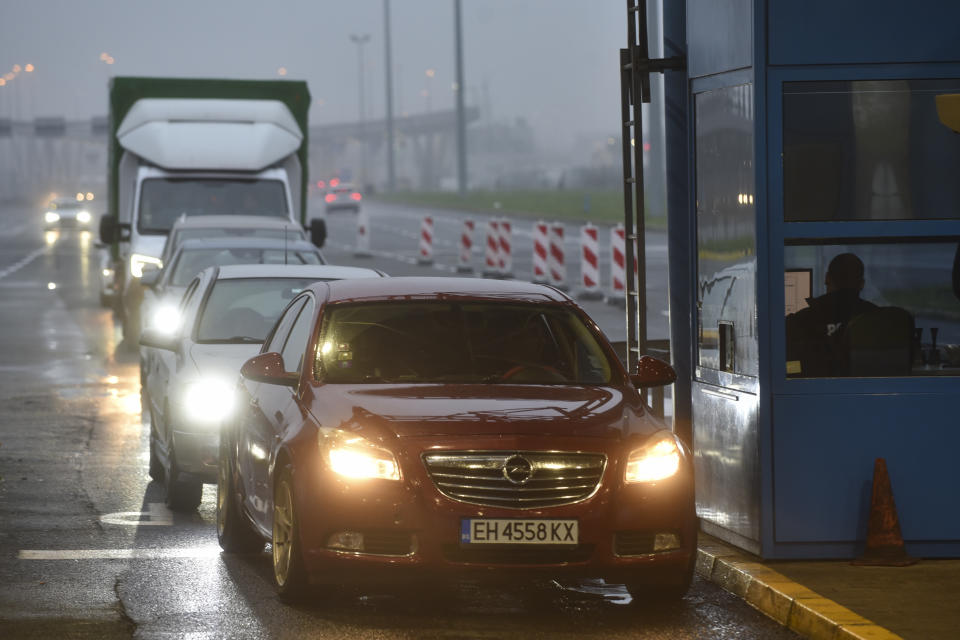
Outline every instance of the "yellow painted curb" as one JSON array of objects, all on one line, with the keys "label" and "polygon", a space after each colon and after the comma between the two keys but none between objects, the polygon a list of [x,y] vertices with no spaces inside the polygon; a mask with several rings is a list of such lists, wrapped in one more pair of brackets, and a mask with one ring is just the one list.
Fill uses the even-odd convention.
[{"label": "yellow painted curb", "polygon": [[783,625],[806,637],[815,640],[902,640],[901,636],[879,626],[833,601],[825,598],[779,573],[721,544],[706,542],[699,546],[696,567],[698,575],[717,584],[726,590],[742,598],[749,604]]}]

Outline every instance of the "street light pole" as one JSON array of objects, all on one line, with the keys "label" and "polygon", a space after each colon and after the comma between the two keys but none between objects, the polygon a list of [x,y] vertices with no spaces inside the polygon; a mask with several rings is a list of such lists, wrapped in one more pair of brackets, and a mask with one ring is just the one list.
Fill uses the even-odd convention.
[{"label": "street light pole", "polygon": [[387,187],[390,192],[396,190],[395,175],[394,134],[393,109],[392,74],[392,62],[390,26],[389,0],[384,0],[384,23],[385,51],[386,109],[387,157]]},{"label": "street light pole", "polygon": [[370,40],[370,34],[351,34],[350,38],[358,47],[358,60],[359,70],[358,74],[359,86],[359,121],[361,152],[361,165],[360,178],[361,188],[365,188],[367,179],[367,161],[366,154],[367,146],[365,121],[366,121],[364,93],[364,68],[363,45]]},{"label": "street light pole", "polygon": [[462,42],[461,9],[461,0],[455,0],[455,31],[456,65],[456,106],[457,140],[458,192],[462,198],[467,192],[467,165],[465,119],[464,96],[463,47]]}]

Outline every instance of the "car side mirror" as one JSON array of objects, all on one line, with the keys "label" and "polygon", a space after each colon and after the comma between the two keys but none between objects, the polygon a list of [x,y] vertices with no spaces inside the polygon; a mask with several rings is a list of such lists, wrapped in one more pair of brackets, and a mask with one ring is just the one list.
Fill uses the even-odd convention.
[{"label": "car side mirror", "polygon": [[638,388],[646,388],[669,385],[676,381],[677,376],[675,371],[671,365],[664,361],[648,355],[644,355],[639,358],[637,372],[630,374],[630,379],[634,386]]},{"label": "car side mirror", "polygon": [[162,276],[162,272],[155,264],[144,264],[142,268],[142,274],[140,281],[143,286],[153,289],[158,285]]},{"label": "car side mirror", "polygon": [[179,351],[180,342],[178,334],[163,333],[152,329],[146,329],[141,335],[139,342],[140,346],[151,347],[174,352]]},{"label": "car side mirror", "polygon": [[116,216],[105,214],[100,217],[99,226],[99,237],[101,242],[107,245],[113,244],[118,238],[119,230]]},{"label": "car side mirror", "polygon": [[289,373],[285,372],[282,358],[280,354],[275,352],[269,352],[252,357],[244,363],[240,370],[241,375],[245,378],[252,381],[270,384],[290,386],[296,386],[299,381],[299,375],[295,373]]},{"label": "car side mirror", "polygon": [[325,220],[317,218],[313,218],[310,223],[310,238],[312,243],[316,246],[322,248],[325,242],[327,235],[327,229]]}]

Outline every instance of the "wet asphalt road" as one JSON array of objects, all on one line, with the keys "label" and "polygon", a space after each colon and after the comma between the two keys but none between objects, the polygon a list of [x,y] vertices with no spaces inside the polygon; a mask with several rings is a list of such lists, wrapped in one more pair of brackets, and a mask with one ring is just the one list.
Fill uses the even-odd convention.
[{"label": "wet asphalt road", "polygon": [[[568,590],[549,583],[496,588],[465,582],[449,590],[372,588],[339,593],[333,598],[292,607],[281,604],[270,589],[270,555],[225,556],[218,550],[214,522],[214,487],[207,486],[201,507],[195,514],[172,514],[162,505],[162,487],[148,479],[146,431],[141,423],[137,357],[118,350],[119,328],[97,299],[99,253],[93,236],[75,231],[44,235],[37,221],[41,212],[22,205],[0,205],[0,448],[0,638],[588,638],[792,638],[796,636],[712,584],[697,579],[687,597],[673,605],[631,603],[621,587],[587,583]],[[414,216],[369,205],[374,226],[379,218],[384,233],[373,244],[382,255],[362,262],[399,274],[418,268],[402,258],[416,254],[403,235],[416,227]],[[326,253],[332,261],[352,262],[353,224],[347,216],[331,220],[332,238]],[[606,322],[615,330],[616,311]],[[392,246],[389,228],[398,229]]]}]

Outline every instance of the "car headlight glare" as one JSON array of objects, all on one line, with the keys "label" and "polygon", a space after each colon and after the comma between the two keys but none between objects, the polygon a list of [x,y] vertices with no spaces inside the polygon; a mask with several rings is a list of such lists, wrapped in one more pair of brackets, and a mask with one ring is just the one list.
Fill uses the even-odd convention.
[{"label": "car headlight glare", "polygon": [[332,471],[342,476],[357,479],[377,479],[400,480],[399,466],[395,457],[391,452],[377,446],[365,438],[341,431],[333,431],[322,436],[320,444],[325,450],[327,460]]},{"label": "car headlight glare", "polygon": [[151,320],[151,328],[165,335],[172,335],[180,326],[181,317],[178,309],[175,305],[169,304],[163,304],[155,311]]},{"label": "car headlight glare", "polygon": [[60,221],[60,215],[53,211],[47,211],[44,216],[45,222],[50,223],[54,223]]},{"label": "car headlight glare", "polygon": [[155,257],[137,253],[133,253],[130,257],[130,273],[134,278],[138,278],[142,277],[144,264],[153,264],[162,269],[162,261]]},{"label": "car headlight glare", "polygon": [[76,218],[78,222],[85,224],[90,222],[91,218],[91,214],[85,210],[81,210],[76,214]]},{"label": "car headlight glare", "polygon": [[628,457],[625,474],[625,482],[630,483],[650,483],[666,479],[676,474],[679,469],[681,454],[679,445],[674,435],[670,432],[665,431],[656,435],[645,445],[632,451]]},{"label": "car headlight glare", "polygon": [[205,379],[194,382],[187,387],[183,399],[183,403],[187,418],[196,423],[208,425],[214,424],[230,416],[234,408],[235,400],[235,391],[226,381],[215,379]]}]

